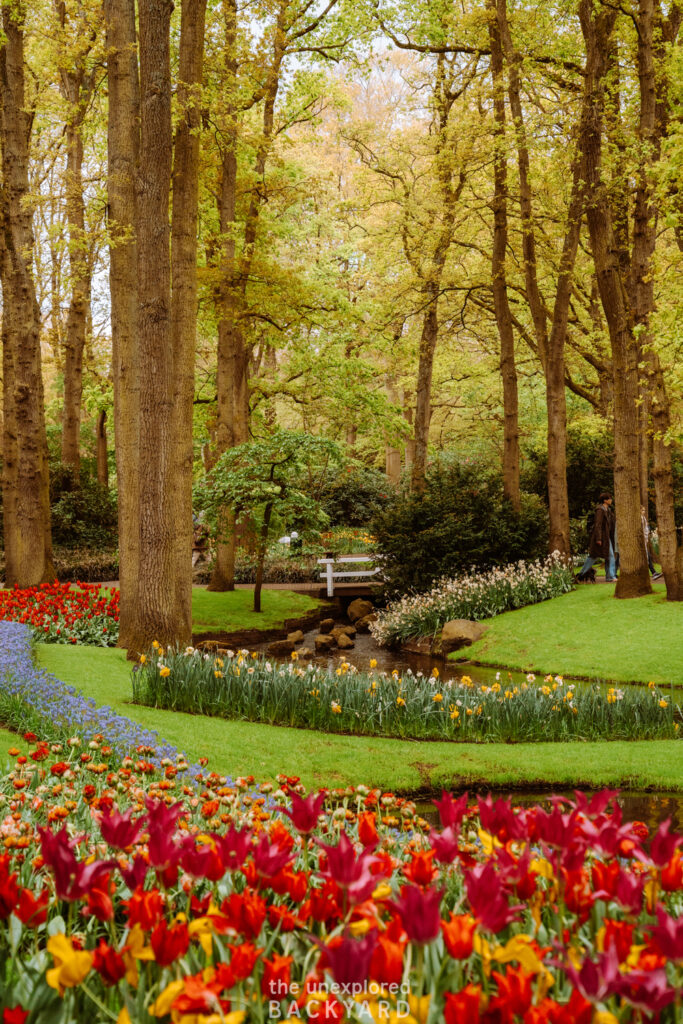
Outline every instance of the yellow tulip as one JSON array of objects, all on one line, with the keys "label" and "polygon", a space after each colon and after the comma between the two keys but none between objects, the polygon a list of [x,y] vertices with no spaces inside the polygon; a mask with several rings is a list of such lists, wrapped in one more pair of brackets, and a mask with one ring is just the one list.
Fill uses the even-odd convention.
[{"label": "yellow tulip", "polygon": [[65,989],[78,986],[83,981],[90,971],[93,961],[93,954],[87,951],[75,949],[71,940],[62,933],[58,933],[50,938],[47,943],[47,950],[54,958],[55,966],[46,972],[46,979],[49,986],[56,989],[62,997]]},{"label": "yellow tulip", "polygon": [[163,990],[149,1009],[151,1016],[161,1017],[165,1016],[170,1012],[172,1004],[175,1000],[184,990],[184,980],[177,980],[172,982]]}]

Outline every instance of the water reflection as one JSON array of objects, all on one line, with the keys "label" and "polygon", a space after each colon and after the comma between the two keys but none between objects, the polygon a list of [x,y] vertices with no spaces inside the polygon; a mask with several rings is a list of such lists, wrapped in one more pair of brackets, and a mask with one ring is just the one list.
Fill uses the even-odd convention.
[{"label": "water reflection", "polygon": [[[389,674],[396,669],[401,676],[411,672],[415,675],[430,676],[435,667],[443,681],[458,680],[465,676],[470,677],[475,684],[491,685],[497,679],[509,681],[513,685],[520,685],[528,679],[524,672],[503,670],[470,664],[467,660],[467,649],[462,650],[461,661],[439,659],[431,656],[407,652],[401,649],[380,648],[370,634],[357,634],[354,639],[354,648],[342,652],[338,649],[313,657],[310,661],[334,672],[342,659],[360,671],[368,671],[371,660],[375,659],[377,671]],[[305,633],[304,642],[300,645],[314,651],[318,629]],[[583,685],[591,685],[599,679],[584,683],[577,681],[572,683],[573,688]],[[264,653],[268,645],[264,643],[253,648]]]}]

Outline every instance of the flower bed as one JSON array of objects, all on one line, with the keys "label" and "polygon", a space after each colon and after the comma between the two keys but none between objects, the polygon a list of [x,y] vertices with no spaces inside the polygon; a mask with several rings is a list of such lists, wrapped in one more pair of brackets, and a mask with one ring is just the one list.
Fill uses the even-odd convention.
[{"label": "flower bed", "polygon": [[573,572],[557,552],[544,560],[517,563],[483,573],[473,573],[439,581],[428,593],[408,596],[388,606],[371,626],[371,632],[380,645],[388,646],[419,637],[436,635],[447,621],[461,618],[475,620],[490,618],[507,611],[550,599],[570,591],[574,587]]},{"label": "flower bed", "polygon": [[540,741],[576,739],[637,739],[673,738],[680,735],[681,708],[674,701],[673,691],[666,694],[656,687],[621,689],[563,683],[561,676],[537,680],[531,674],[520,687],[499,679],[492,685],[474,685],[470,679],[440,681],[436,669],[431,677],[359,672],[343,660],[334,674],[309,663],[302,667],[296,659],[285,665],[241,651],[212,655],[190,648],[184,651],[163,651],[158,645],[141,658],[132,675],[133,698],[136,703],[179,711],[336,732],[421,739],[447,739],[477,741]]},{"label": "flower bed", "polygon": [[81,643],[99,646],[116,646],[119,633],[119,590],[102,591],[101,585],[79,581],[75,584],[54,582],[26,589],[16,588],[0,591],[0,619],[23,623],[31,627],[36,638],[46,643]]},{"label": "flower bed", "polygon": [[177,749],[161,740],[157,733],[149,730],[106,707],[99,707],[93,700],[86,698],[76,690],[36,666],[32,656],[30,629],[27,625],[0,620],[0,722],[18,732],[32,731],[47,741],[65,743],[76,731],[84,742],[94,740],[95,736],[106,735],[112,756],[119,760],[139,747],[153,748],[158,751],[158,758],[176,759],[180,755]]},{"label": "flower bed", "polygon": [[443,797],[438,803],[441,827],[431,829],[409,802],[367,788],[304,796],[294,779],[280,778],[281,790],[262,785],[260,795],[250,794],[252,778],[229,783],[213,773],[202,776],[200,794],[184,782],[184,765],[170,762],[155,770],[143,748],[116,771],[103,760],[104,748],[95,740],[88,749],[35,744],[0,784],[0,1010],[4,1024],[79,1021],[148,1024],[237,1024],[287,1019],[418,1024],[598,1024],[643,1020],[668,1024],[680,1019],[683,972],[683,839],[663,824],[653,838],[642,823],[625,823],[611,793],[554,802],[552,808],[514,808],[504,800]]}]

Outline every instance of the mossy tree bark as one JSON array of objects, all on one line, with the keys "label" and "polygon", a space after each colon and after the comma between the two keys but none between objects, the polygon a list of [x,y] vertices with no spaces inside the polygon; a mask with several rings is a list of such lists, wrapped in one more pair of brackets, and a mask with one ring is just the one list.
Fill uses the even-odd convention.
[{"label": "mossy tree bark", "polygon": [[490,0],[487,9],[492,71],[494,124],[494,192],[491,206],[494,218],[491,266],[492,288],[495,316],[500,342],[500,368],[503,390],[503,451],[502,464],[504,493],[516,510],[520,508],[520,464],[518,388],[513,327],[508,298],[505,259],[508,240],[507,206],[508,196],[507,173],[507,154],[505,136],[505,92],[502,42],[496,0]]},{"label": "mossy tree bark", "polygon": [[69,264],[71,292],[64,343],[64,379],[62,435],[62,462],[75,467],[77,479],[80,466],[80,435],[83,377],[83,359],[90,313],[91,291],[91,262],[85,224],[85,209],[83,179],[84,150],[82,128],[95,83],[95,71],[88,68],[88,58],[96,37],[90,29],[73,43],[67,36],[69,28],[66,3],[62,0],[55,0],[55,8],[60,30],[60,88],[67,107],[65,131],[67,160],[65,181],[66,199],[66,217],[69,240]]},{"label": "mossy tree bark", "polygon": [[612,65],[613,34],[617,11],[610,8],[594,8],[590,0],[581,0],[579,11],[586,48],[585,88],[590,98],[589,113],[582,127],[582,148],[586,162],[587,218],[599,292],[609,332],[613,360],[615,461],[614,478],[621,569],[615,592],[618,598],[636,597],[652,592],[642,534],[640,510],[639,445],[637,404],[639,392],[636,339],[622,270],[620,238],[623,234],[622,205],[619,201],[613,213],[611,197],[604,179],[602,161],[602,137],[604,128],[606,79]]},{"label": "mossy tree bark", "polygon": [[3,2],[2,7],[3,44],[0,48],[0,144],[2,151],[2,184],[0,188],[0,276],[3,299],[2,337],[3,345],[3,470],[5,577],[6,585],[32,586],[55,578],[50,529],[48,460],[40,347],[40,317],[31,265],[34,242],[28,176],[32,115],[26,102],[23,22],[25,9],[22,4]]},{"label": "mossy tree bark", "polygon": [[171,266],[172,284],[171,336],[175,381],[173,439],[174,465],[171,470],[175,508],[176,540],[176,566],[175,593],[177,627],[180,637],[192,637],[192,551],[193,529],[192,518],[193,450],[193,404],[194,400],[197,302],[197,248],[201,98],[206,0],[183,0],[181,11],[180,43],[177,98],[180,115],[175,137],[172,182]]},{"label": "mossy tree bark", "polygon": [[137,260],[135,180],[139,158],[139,129],[140,101],[134,0],[104,0],[108,62],[108,224],[110,239],[110,282],[115,444],[118,498],[119,574],[121,596],[119,645],[129,649],[136,625],[139,548],[139,518],[138,495],[139,467],[139,367],[137,317]]}]

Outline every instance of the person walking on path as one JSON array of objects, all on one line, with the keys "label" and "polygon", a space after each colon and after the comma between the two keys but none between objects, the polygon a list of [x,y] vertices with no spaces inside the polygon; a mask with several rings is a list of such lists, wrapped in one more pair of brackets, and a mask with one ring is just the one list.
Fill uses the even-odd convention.
[{"label": "person walking on path", "polygon": [[612,538],[613,534],[613,519],[611,511],[612,497],[608,492],[603,492],[600,496],[599,503],[595,511],[595,516],[589,544],[589,552],[582,568],[577,577],[580,582],[587,579],[593,566],[598,560],[603,559],[605,563],[607,582],[615,582],[616,576],[614,550]]}]

